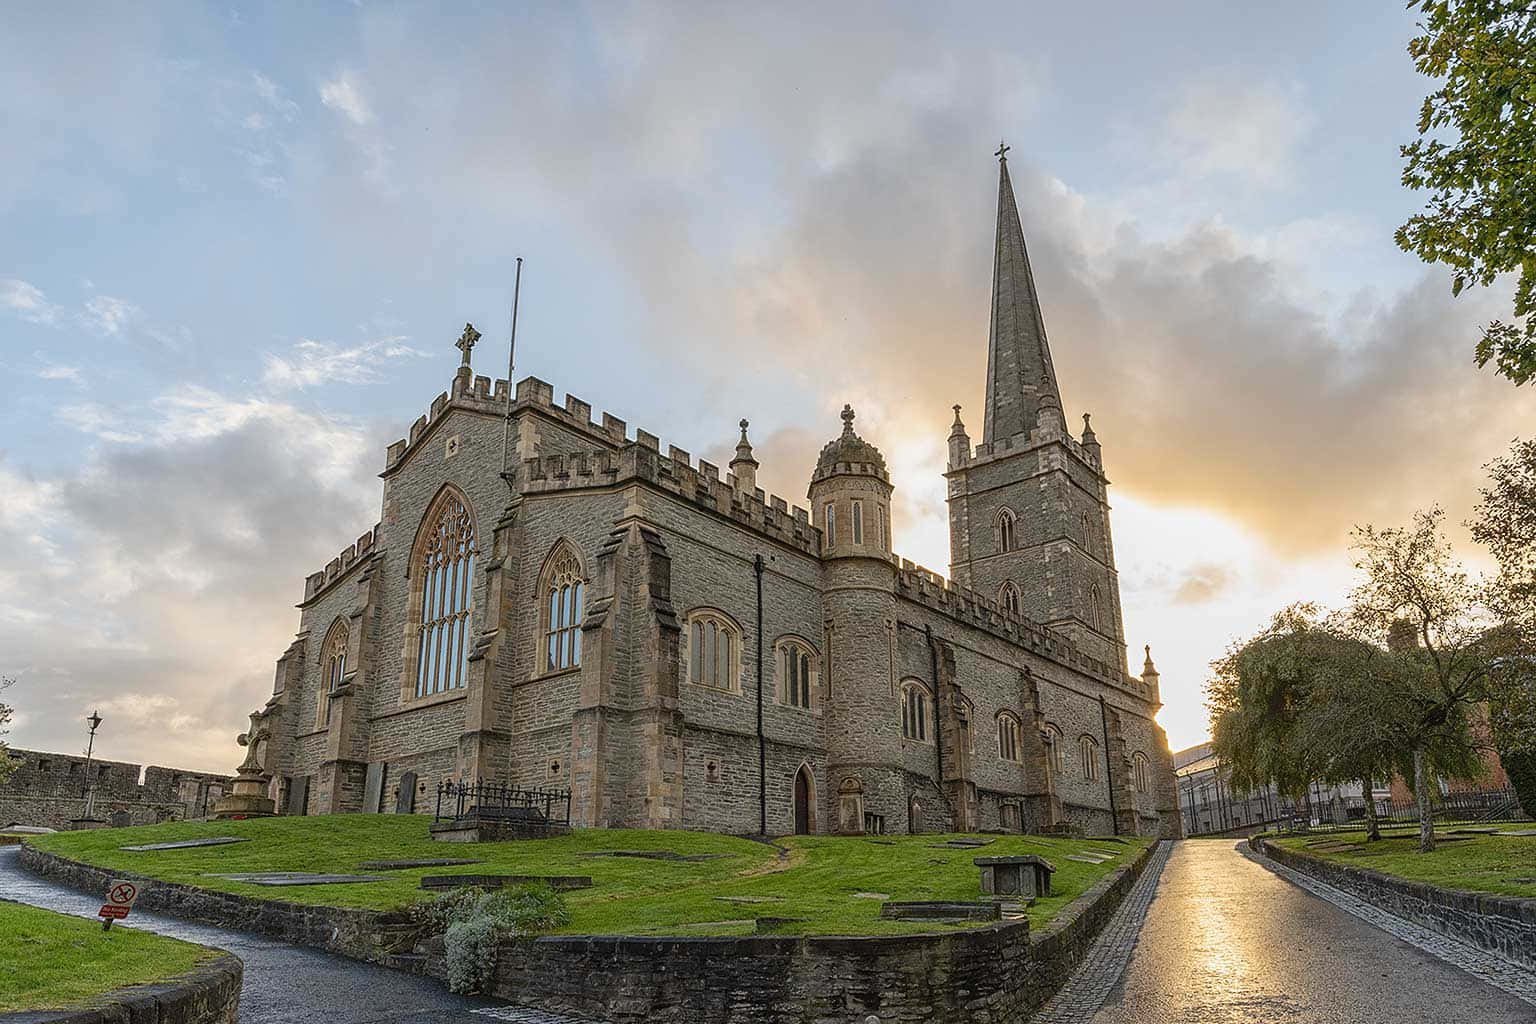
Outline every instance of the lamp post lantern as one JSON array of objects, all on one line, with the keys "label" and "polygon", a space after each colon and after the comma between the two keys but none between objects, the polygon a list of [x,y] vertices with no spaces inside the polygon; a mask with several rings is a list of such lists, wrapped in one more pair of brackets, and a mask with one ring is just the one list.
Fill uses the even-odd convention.
[{"label": "lamp post lantern", "polygon": [[91,774],[91,763],[96,732],[103,720],[98,711],[94,711],[86,720],[89,724],[89,736],[85,774],[84,796],[86,801],[84,815],[85,819],[92,819],[94,796],[94,780]]}]

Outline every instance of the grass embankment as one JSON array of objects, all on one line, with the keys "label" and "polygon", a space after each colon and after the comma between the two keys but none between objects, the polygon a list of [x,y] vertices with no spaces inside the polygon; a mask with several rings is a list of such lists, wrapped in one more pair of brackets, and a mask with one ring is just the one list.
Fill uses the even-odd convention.
[{"label": "grass embankment", "polygon": [[72,1008],[118,988],[167,980],[188,971],[217,953],[202,947],[134,929],[115,927],[105,933],[97,922],[0,900],[0,1012]]},{"label": "grass embankment", "polygon": [[[573,919],[564,932],[575,934],[746,934],[759,916],[803,919],[784,931],[811,934],[897,934],[934,929],[933,925],[878,920],[881,898],[857,897],[857,893],[877,893],[896,900],[979,899],[977,856],[1035,853],[1054,864],[1053,896],[1037,901],[1027,912],[1032,924],[1040,926],[1107,873],[1126,863],[1151,839],[1129,839],[1126,843],[1022,836],[985,836],[992,842],[975,850],[934,848],[945,836],[832,837],[804,836],[779,840],[787,854],[763,843],[710,833],[673,831],[579,830],[558,838],[482,844],[435,843],[428,838],[428,821],[420,816],[338,815],[163,825],[63,833],[29,838],[30,845],[74,860],[176,882],[267,899],[373,909],[397,907],[421,898],[422,875],[460,873],[592,876],[594,887],[565,894]],[[294,871],[385,875],[385,882],[271,888],[215,877],[215,873]],[[460,857],[482,861],[477,865],[384,871],[360,868],[365,861]],[[238,836],[251,841],[220,846],[149,852],[124,851],[118,847],[212,836]],[[584,855],[619,850],[669,851],[702,860],[682,861]],[[1087,850],[1116,855],[1103,865],[1068,861],[1065,856]]]},{"label": "grass embankment", "polygon": [[1451,837],[1439,832],[1435,851],[1419,854],[1417,830],[1410,832],[1384,831],[1381,841],[1365,844],[1363,834],[1350,833],[1327,836],[1270,837],[1266,841],[1328,860],[1449,889],[1469,890],[1517,897],[1536,898],[1536,836],[1479,835],[1471,838]]}]

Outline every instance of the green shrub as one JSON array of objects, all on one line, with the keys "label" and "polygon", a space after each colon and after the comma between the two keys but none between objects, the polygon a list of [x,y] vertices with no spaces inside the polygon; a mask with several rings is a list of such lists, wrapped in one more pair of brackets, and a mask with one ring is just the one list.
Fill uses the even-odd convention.
[{"label": "green shrub", "polygon": [[472,888],[458,888],[412,906],[412,916],[435,933],[442,933],[450,989],[455,992],[468,993],[482,990],[491,979],[494,970],[497,942],[501,937],[534,935],[567,925],[571,917],[562,895],[545,885],[524,885],[482,892]]}]

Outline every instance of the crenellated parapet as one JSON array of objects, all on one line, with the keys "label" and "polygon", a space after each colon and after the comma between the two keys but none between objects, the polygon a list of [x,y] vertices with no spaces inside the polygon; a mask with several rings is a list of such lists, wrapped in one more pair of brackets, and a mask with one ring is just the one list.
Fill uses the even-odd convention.
[{"label": "crenellated parapet", "polygon": [[597,450],[566,454],[550,454],[523,461],[521,492],[529,495],[642,481],[695,505],[727,517],[775,540],[815,556],[820,550],[820,532],[811,525],[806,508],[790,506],[784,498],[755,489],[749,492],[738,487],[732,474],[721,475],[719,467],[700,458],[695,466],[688,452],[673,445],[662,455],[658,438],[643,430],[637,430],[637,438],[615,451]]},{"label": "crenellated parapet", "polygon": [[303,603],[307,603],[317,597],[345,575],[358,562],[366,559],[373,550],[383,524],[376,524],[374,528],[366,532],[329,562],[323,570],[306,577]]},{"label": "crenellated parapet", "polygon": [[903,558],[897,577],[897,590],[901,596],[939,612],[955,620],[981,629],[1042,656],[1144,698],[1149,688],[1122,670],[1082,651],[1068,637],[1007,609],[977,592]]}]

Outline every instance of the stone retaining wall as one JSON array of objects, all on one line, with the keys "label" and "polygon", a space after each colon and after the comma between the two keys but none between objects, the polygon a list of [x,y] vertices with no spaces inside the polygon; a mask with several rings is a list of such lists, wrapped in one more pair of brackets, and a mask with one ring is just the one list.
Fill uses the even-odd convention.
[{"label": "stone retaining wall", "polygon": [[[552,936],[501,943],[491,994],[523,1006],[628,1024],[829,1024],[878,1016],[881,1021],[933,1021],[948,1024],[997,1024],[1024,1020],[1065,982],[1151,859],[1154,843],[1081,895],[1044,928],[1032,932],[1026,920],[967,930],[902,936],[847,937],[797,936],[703,937]],[[417,931],[401,914],[282,903],[148,879],[137,906],[446,979],[440,938],[413,947]],[[104,892],[110,877],[142,877],[81,864],[25,846],[21,852],[22,868],[84,892]]]},{"label": "stone retaining wall", "polygon": [[145,881],[135,907],[265,936],[293,944],[323,949],[356,959],[376,961],[414,942],[417,930],[399,913],[297,904],[209,890],[151,878],[120,870],[107,870],[69,860],[24,844],[20,852],[20,866],[25,870],[76,890],[97,895],[104,894],[111,878],[127,878]]},{"label": "stone retaining wall", "polygon": [[1536,969],[1536,900],[1484,893],[1447,889],[1330,861],[1296,850],[1284,848],[1256,837],[1249,840],[1250,847],[1279,863],[1348,892],[1389,913],[1496,954],[1530,969]]},{"label": "stone retaining wall", "polygon": [[102,995],[83,1008],[68,1010],[25,1011],[0,1015],[0,1022],[7,1024],[166,1024],[236,1024],[243,974],[242,962],[231,954],[221,953],[211,962],[200,966],[188,973],[164,982],[121,989]]}]

